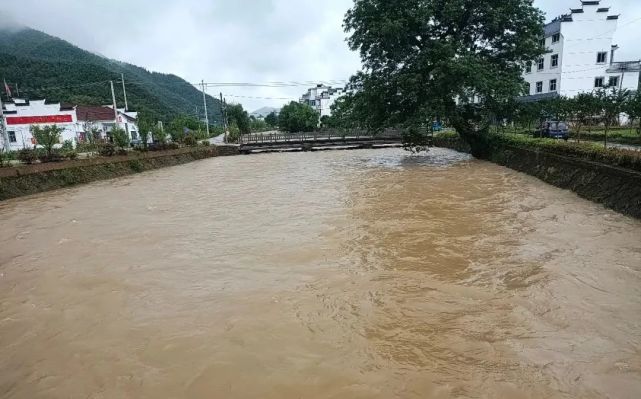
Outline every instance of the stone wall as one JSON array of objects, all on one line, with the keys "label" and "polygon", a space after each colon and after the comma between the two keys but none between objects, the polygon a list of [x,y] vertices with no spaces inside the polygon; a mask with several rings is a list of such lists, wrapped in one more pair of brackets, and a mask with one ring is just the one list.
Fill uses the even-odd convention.
[{"label": "stone wall", "polygon": [[238,148],[234,146],[213,146],[207,147],[184,148],[160,152],[150,152],[127,156],[118,156],[109,158],[103,157],[65,162],[27,165],[0,169],[0,200],[18,197],[99,180],[108,179],[160,168],[182,164],[211,157],[234,155],[238,155]]}]

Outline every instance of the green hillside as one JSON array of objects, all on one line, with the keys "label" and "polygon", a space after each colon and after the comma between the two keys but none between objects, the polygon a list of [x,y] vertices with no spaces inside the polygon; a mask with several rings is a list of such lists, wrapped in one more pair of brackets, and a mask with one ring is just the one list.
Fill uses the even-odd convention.
[{"label": "green hillside", "polygon": [[[5,78],[10,85],[18,84],[21,97],[32,99],[43,99],[86,105],[111,104],[111,93],[108,80],[120,80],[120,73],[124,74],[127,85],[128,104],[130,109],[149,112],[155,119],[167,121],[180,114],[196,115],[196,106],[202,118],[202,92],[184,80],[174,75],[151,72],[137,66],[108,59],[81,49],[63,40],[32,29],[24,29],[20,31],[0,30],[0,79]],[[208,95],[207,102],[209,117],[212,124],[220,120],[220,101]],[[124,106],[123,95],[121,85],[115,83],[118,106]],[[6,99],[2,88],[2,97]]]}]

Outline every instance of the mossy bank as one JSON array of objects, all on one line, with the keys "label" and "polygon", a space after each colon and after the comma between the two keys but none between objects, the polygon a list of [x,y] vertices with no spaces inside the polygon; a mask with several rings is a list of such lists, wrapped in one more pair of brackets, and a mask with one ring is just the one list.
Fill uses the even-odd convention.
[{"label": "mossy bank", "polygon": [[0,169],[0,200],[8,199],[90,182],[114,178],[155,169],[177,165],[211,157],[233,155],[238,155],[237,147],[229,146],[213,146],[209,147],[194,147],[158,152],[150,152],[127,156],[120,156],[108,158],[97,158],[57,163],[38,164]]},{"label": "mossy bank", "polygon": [[634,151],[605,150],[588,145],[580,146],[560,142],[544,141],[533,141],[507,136],[491,135],[486,138],[474,142],[474,148],[456,136],[446,135],[435,138],[434,145],[471,153],[478,157],[536,177],[552,185],[573,191],[582,197],[596,202],[621,213],[641,219],[641,153]]}]

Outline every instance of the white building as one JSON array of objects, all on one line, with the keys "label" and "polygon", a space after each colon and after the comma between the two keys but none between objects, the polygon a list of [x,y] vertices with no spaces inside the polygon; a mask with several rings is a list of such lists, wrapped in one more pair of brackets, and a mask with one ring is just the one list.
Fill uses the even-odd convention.
[{"label": "white building", "polygon": [[560,95],[569,97],[573,97],[582,92],[590,92],[596,89],[606,87],[615,87],[621,89],[637,90],[639,86],[640,61],[619,62],[614,61],[618,46],[612,44],[616,30],[619,16],[611,13],[609,7],[602,7],[599,0],[582,0],[580,8],[572,9],[570,13],[559,17],[544,27],[545,35],[544,41],[548,52],[525,69],[524,78],[529,86],[529,95],[542,98]]},{"label": "white building", "polygon": [[331,115],[331,106],[336,100],[338,98],[344,94],[344,90],[340,88],[334,88],[320,84],[317,85],[317,86],[308,90],[309,91],[300,98],[300,103],[306,104],[312,107],[319,113],[320,117]]},{"label": "white building", "polygon": [[137,123],[137,113],[126,111],[123,109],[118,109],[118,118],[116,119],[112,106],[77,106],[75,108],[77,119],[79,124],[77,142],[86,142],[88,133],[96,129],[99,136],[95,139],[101,140],[108,139],[111,131],[117,123],[119,127],[125,130],[132,141],[137,142],[139,138]]},{"label": "white building", "polygon": [[62,141],[67,140],[73,140],[77,137],[78,131],[77,129],[78,125],[74,107],[58,103],[48,103],[44,100],[38,100],[30,101],[22,99],[14,99],[13,102],[3,104],[3,121],[6,131],[4,137],[0,138],[3,142],[3,148],[8,151],[12,151],[19,150],[23,148],[32,148],[35,142],[30,130],[32,125],[46,126],[55,124],[63,129],[62,136]]},{"label": "white building", "polygon": [[[86,140],[86,135],[92,126],[100,131],[100,139],[108,138],[108,134],[116,123],[116,116],[112,108],[106,107],[86,107],[55,103],[49,103],[45,100],[28,100],[15,98],[12,102],[3,103],[2,116],[2,122],[6,132],[0,136],[0,144],[5,151],[13,151],[32,147],[36,142],[31,133],[31,127],[35,125],[41,126],[56,125],[63,129],[61,136],[61,143],[68,140],[75,144]],[[133,112],[127,112],[119,109],[117,122],[119,126],[127,131],[130,137],[134,141],[138,139],[138,131],[136,123],[137,114]]]}]

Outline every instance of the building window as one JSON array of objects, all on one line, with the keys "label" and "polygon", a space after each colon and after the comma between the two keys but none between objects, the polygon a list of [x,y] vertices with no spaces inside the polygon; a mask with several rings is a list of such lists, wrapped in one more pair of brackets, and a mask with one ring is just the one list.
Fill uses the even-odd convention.
[{"label": "building window", "polygon": [[138,140],[138,137],[137,132],[132,130],[131,132],[130,130],[131,135],[131,139],[134,140]]},{"label": "building window", "polygon": [[597,63],[599,64],[603,64],[607,62],[607,52],[600,52],[598,53],[597,54]]},{"label": "building window", "polygon": [[526,95],[530,95],[531,91],[531,84],[528,82],[526,82],[524,88],[524,89],[526,93]]},{"label": "building window", "polygon": [[555,92],[557,89],[557,80],[555,79],[551,79],[549,83],[549,91],[551,92]]},{"label": "building window", "polygon": [[531,73],[532,71],[532,64],[533,63],[529,62],[526,64],[525,71],[527,73]]},{"label": "building window", "polygon": [[551,67],[553,68],[558,67],[558,61],[559,57],[558,54],[555,54],[551,56]]},{"label": "building window", "polygon": [[604,87],[604,78],[602,77],[596,77],[595,80],[594,86],[595,88],[599,88]]},{"label": "building window", "polygon": [[17,141],[16,136],[16,135],[15,131],[8,131],[9,142],[14,143]]},{"label": "building window", "polygon": [[545,39],[540,39],[539,43],[540,43],[541,46],[545,46]]},{"label": "building window", "polygon": [[315,105],[315,100],[310,100],[309,103],[310,106],[315,106],[316,104]]},{"label": "building window", "polygon": [[542,93],[543,91],[543,82],[536,82],[536,93]]},{"label": "building window", "polygon": [[538,61],[538,66],[537,68],[539,71],[544,69],[544,58],[540,58]]},{"label": "building window", "polygon": [[560,33],[555,33],[557,34],[552,35],[552,43],[556,43],[560,41]]},{"label": "building window", "polygon": [[619,85],[619,77],[617,76],[611,76],[610,78],[609,76],[609,81],[608,86],[611,87],[618,87]]}]

